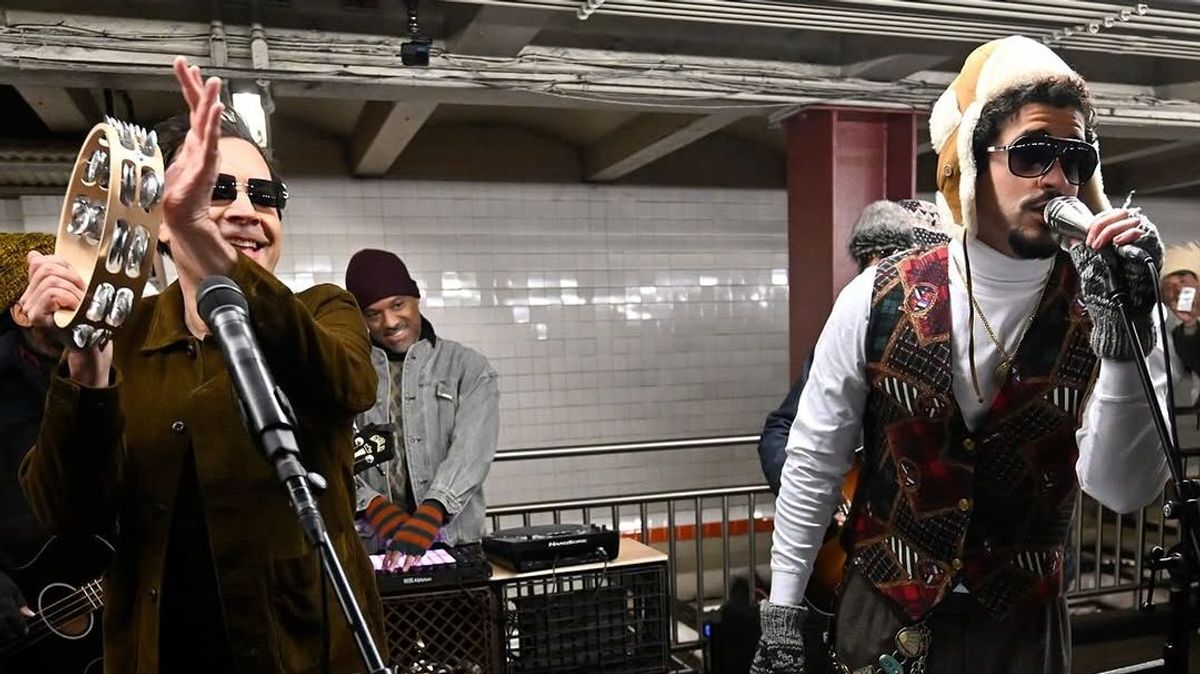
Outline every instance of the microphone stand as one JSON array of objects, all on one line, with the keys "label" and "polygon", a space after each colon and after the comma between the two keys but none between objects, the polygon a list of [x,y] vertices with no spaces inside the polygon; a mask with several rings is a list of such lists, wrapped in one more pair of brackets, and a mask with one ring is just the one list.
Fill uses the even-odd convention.
[{"label": "microphone stand", "polygon": [[1147,567],[1151,570],[1150,599],[1141,606],[1143,611],[1153,610],[1152,600],[1156,573],[1166,569],[1170,578],[1169,590],[1170,626],[1164,647],[1162,660],[1122,671],[1149,671],[1170,674],[1188,674],[1190,632],[1194,623],[1190,595],[1192,584],[1200,574],[1200,539],[1197,535],[1197,524],[1200,520],[1200,510],[1197,506],[1198,483],[1185,477],[1182,457],[1161,409],[1150,374],[1145,350],[1136,336],[1134,327],[1127,310],[1128,294],[1118,275],[1119,263],[1113,250],[1102,250],[1101,254],[1105,260],[1107,273],[1103,276],[1106,296],[1116,307],[1135,354],[1134,360],[1175,488],[1173,497],[1166,500],[1162,509],[1164,519],[1178,520],[1180,529],[1180,541],[1167,552],[1156,546],[1148,556]]},{"label": "microphone stand", "polygon": [[258,440],[268,460],[273,466],[288,495],[306,537],[322,558],[322,569],[333,587],[340,606],[348,622],[369,674],[393,674],[393,670],[386,666],[371,635],[362,612],[329,537],[310,485],[318,490],[325,489],[326,481],[319,474],[306,471],[298,458],[300,453],[293,426],[294,412],[284,392],[277,385],[274,392],[286,415],[286,422],[264,430]]}]

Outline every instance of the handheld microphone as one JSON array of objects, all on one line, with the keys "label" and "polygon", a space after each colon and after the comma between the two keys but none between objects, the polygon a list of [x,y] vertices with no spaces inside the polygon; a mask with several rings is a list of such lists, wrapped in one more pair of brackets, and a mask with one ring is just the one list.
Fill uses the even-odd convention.
[{"label": "handheld microphone", "polygon": [[224,276],[209,276],[199,285],[196,296],[198,312],[218,342],[237,393],[247,429],[271,462],[276,463],[283,458],[280,454],[299,454],[299,449],[295,437],[292,411],[288,400],[271,375],[249,319],[249,308],[244,294],[235,282]]},{"label": "handheld microphone", "polygon": [[[1061,236],[1081,242],[1086,241],[1090,224],[1094,216],[1085,204],[1075,197],[1060,196],[1052,199],[1046,204],[1043,214],[1046,225]],[[1135,246],[1127,245],[1114,246],[1110,245],[1119,256],[1126,259],[1140,262],[1152,259],[1149,253]]]}]

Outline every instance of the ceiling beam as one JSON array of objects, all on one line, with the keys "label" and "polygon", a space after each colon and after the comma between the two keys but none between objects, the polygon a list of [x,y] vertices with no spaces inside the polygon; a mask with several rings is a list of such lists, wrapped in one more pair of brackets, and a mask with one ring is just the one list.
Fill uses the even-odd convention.
[{"label": "ceiling beam", "polygon": [[[269,69],[255,69],[243,39],[249,36],[249,27],[228,25],[228,65],[212,68],[208,23],[98,17],[6,10],[8,25],[30,26],[25,32],[0,33],[0,82],[18,85],[174,90],[169,66],[175,54],[185,54],[209,73],[229,79],[262,79],[270,81],[274,95],[389,101],[616,109],[651,101],[659,110],[703,115],[706,108],[738,106],[744,114],[767,113],[786,106],[871,103],[925,111],[942,92],[955,73],[922,70],[901,82],[878,82],[842,76],[842,67],[819,64],[667,54],[632,54],[610,50],[526,46],[517,58],[435,57],[428,68],[403,67],[396,61],[393,35],[302,30],[274,31],[268,36],[271,58]],[[1200,128],[1200,102],[1141,100],[1155,95],[1154,87],[1100,82],[1091,84],[1106,132],[1111,118],[1122,123]],[[1145,137],[1183,138],[1188,130],[1176,128]],[[156,35],[152,43],[138,37]]]},{"label": "ceiling beam", "polygon": [[98,105],[85,89],[30,85],[16,86],[18,92],[52,133],[69,133],[86,131],[101,120]]},{"label": "ceiling beam", "polygon": [[1102,155],[1102,164],[1106,169],[1125,162],[1155,156],[1159,157],[1198,145],[1200,145],[1200,139],[1188,139],[1156,143],[1147,146],[1117,154]]},{"label": "ceiling beam", "polygon": [[844,77],[849,77],[883,81],[893,81],[902,79],[918,72],[930,69],[951,58],[947,55],[912,53],[901,53],[855,62],[842,66],[842,73]]},{"label": "ceiling beam", "polygon": [[[365,105],[355,129],[350,147],[352,172],[359,176],[382,176],[389,170],[436,109],[437,103],[429,101],[370,101]],[[548,13],[494,6],[483,6],[447,44],[447,49],[453,53],[498,57],[514,57],[537,35]]]},{"label": "ceiling beam", "polygon": [[354,174],[360,176],[381,176],[387,172],[436,108],[436,103],[420,102],[406,103],[379,101],[370,101],[365,105],[357,123],[350,147],[350,165]]},{"label": "ceiling beam", "polygon": [[530,44],[546,23],[551,12],[490,5],[483,5],[474,15],[465,26],[445,40],[448,53],[500,57],[516,56],[524,46]]},{"label": "ceiling beam", "polygon": [[1109,193],[1122,193],[1129,190],[1135,190],[1139,196],[1145,196],[1178,190],[1200,184],[1200,154],[1194,153],[1180,154],[1163,160],[1121,167],[1113,176],[1116,180],[1109,181],[1106,174],[1106,183],[1112,184]]},{"label": "ceiling beam", "polygon": [[720,112],[695,118],[690,118],[678,115],[644,114],[639,116],[602,138],[586,151],[584,161],[587,180],[602,182],[613,181],[649,164],[730,124],[744,115],[737,112]]},{"label": "ceiling beam", "polygon": [[1198,185],[1200,185],[1200,177],[1194,177],[1150,187],[1139,189],[1138,192],[1141,196],[1147,196],[1180,190]]},{"label": "ceiling beam", "polygon": [[1154,87],[1156,94],[1160,97],[1164,98],[1200,101],[1200,81],[1190,81],[1170,84],[1159,85]]},{"label": "ceiling beam", "polygon": [[1157,124],[1153,121],[1132,122],[1127,119],[1114,120],[1105,118],[1103,111],[1098,117],[1099,131],[1101,138],[1102,150],[1104,138],[1112,138],[1154,140],[1169,142],[1194,138],[1200,126],[1200,118],[1193,124],[1172,123],[1167,120]]}]

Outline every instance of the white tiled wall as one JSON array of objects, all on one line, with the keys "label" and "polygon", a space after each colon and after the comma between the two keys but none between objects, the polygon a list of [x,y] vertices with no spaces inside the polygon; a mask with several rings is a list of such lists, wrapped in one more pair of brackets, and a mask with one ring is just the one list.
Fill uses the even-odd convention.
[{"label": "white tiled wall", "polygon": [[23,224],[23,231],[33,232],[56,233],[62,208],[63,198],[57,195],[27,195],[19,197],[17,201]]},{"label": "white tiled wall", "polygon": [[[290,181],[294,198],[285,215],[286,246],[278,275],[297,288],[316,282],[342,283],[348,256],[361,247],[382,247],[402,255],[423,291],[423,311],[442,336],[465,343],[487,355],[500,375],[503,448],[754,433],[788,388],[785,194],[781,191],[726,190],[436,182],[362,181],[332,178]],[[650,455],[497,464],[487,485],[493,503],[758,482],[761,478],[753,447]]]},{"label": "white tiled wall", "polygon": [[[786,236],[786,194],[780,190],[350,180],[342,177],[289,180],[293,198],[284,214],[285,250],[277,274],[296,289],[322,282],[342,283],[348,257],[360,247],[382,247],[402,255],[423,290],[423,311],[442,336],[467,344],[487,355],[501,376],[501,448],[509,448],[757,433],[766,414],[783,398],[788,386]],[[487,486],[490,503],[501,503],[761,482],[753,447],[639,455],[496,464]],[[26,230],[52,231],[61,201],[58,197],[23,197],[0,213],[19,208]]]},{"label": "white tiled wall", "polygon": [[25,231],[23,213],[19,197],[0,199],[0,232],[21,232]]}]

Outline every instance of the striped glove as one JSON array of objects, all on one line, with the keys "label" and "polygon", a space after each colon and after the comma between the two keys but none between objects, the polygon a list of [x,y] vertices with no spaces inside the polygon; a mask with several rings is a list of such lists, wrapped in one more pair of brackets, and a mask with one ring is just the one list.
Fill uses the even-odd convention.
[{"label": "striped glove", "polygon": [[435,501],[427,500],[420,505],[417,509],[404,523],[389,541],[387,546],[389,551],[399,552],[409,557],[420,557],[431,547],[445,519],[445,512],[442,506]]},{"label": "striped glove", "polygon": [[409,518],[404,511],[380,495],[371,500],[365,511],[367,519],[379,538],[390,542]]}]

